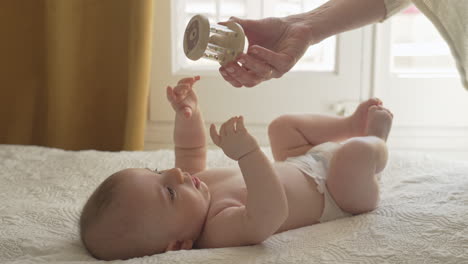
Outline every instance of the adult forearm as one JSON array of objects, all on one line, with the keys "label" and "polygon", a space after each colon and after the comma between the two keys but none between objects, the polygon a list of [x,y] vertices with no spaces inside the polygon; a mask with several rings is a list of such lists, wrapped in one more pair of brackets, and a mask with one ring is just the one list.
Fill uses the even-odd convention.
[{"label": "adult forearm", "polygon": [[290,23],[298,23],[305,26],[310,29],[310,43],[311,45],[319,42],[326,38],[342,32],[354,29],[370,24],[374,23],[384,18],[386,14],[386,10],[384,0],[330,0],[318,8],[308,12],[296,15],[289,16],[284,19]]},{"label": "adult forearm", "polygon": [[288,207],[286,195],[283,186],[280,181],[278,176],[271,163],[261,150],[258,148],[237,161],[244,177],[247,188],[247,202],[246,206],[247,218],[255,228],[255,232],[262,236],[267,237],[277,231],[277,230],[286,219],[288,215]]}]

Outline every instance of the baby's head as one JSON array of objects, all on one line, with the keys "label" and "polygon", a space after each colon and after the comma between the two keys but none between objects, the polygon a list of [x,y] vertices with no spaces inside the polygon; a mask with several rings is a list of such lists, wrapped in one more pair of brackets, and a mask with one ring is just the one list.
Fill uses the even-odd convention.
[{"label": "baby's head", "polygon": [[195,177],[176,168],[159,172],[146,169],[135,168],[122,170],[108,177],[93,193],[84,207],[80,221],[81,236],[83,242],[92,255],[99,259],[111,260],[116,259],[125,259],[160,253],[170,250],[187,249],[192,248],[193,242],[198,239],[204,225],[210,202],[210,195],[207,185]]}]

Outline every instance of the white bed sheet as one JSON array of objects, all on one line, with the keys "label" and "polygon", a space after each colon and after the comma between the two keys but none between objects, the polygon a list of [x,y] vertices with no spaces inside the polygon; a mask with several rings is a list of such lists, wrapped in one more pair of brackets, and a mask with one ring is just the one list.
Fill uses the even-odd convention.
[{"label": "white bed sheet", "polygon": [[[289,231],[273,236],[261,245],[231,248],[182,251],[129,260],[124,263],[337,263],[468,263],[468,162],[457,162],[420,154],[391,153],[389,164],[382,176],[382,192],[380,207],[371,213]],[[0,263],[93,263],[98,261],[87,254],[80,241],[77,224],[82,206],[89,194],[105,177],[119,169],[130,167],[168,168],[173,166],[173,152],[169,150],[132,152],[68,151],[34,146],[0,145]],[[237,165],[224,156],[220,150],[210,150],[208,156],[208,167]]]}]

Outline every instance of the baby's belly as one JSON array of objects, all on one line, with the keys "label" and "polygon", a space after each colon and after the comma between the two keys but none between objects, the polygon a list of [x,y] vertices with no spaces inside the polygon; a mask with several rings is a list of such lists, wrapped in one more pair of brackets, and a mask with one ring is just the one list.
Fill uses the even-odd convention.
[{"label": "baby's belly", "polygon": [[323,210],[323,195],[318,192],[316,183],[313,179],[303,173],[293,165],[282,162],[274,163],[275,170],[276,169],[285,189],[286,195],[288,199],[289,215],[287,219],[277,232],[278,233],[284,231],[318,223]]},{"label": "baby's belly", "polygon": [[[321,215],[323,208],[323,195],[318,192],[316,184],[313,179],[305,175],[295,167],[287,163],[279,162],[273,164],[284,187],[288,201],[289,215],[287,219],[276,233],[317,223]],[[237,168],[222,168],[220,169],[211,169],[204,172],[201,178],[210,187],[212,205],[211,204],[208,216],[215,215],[225,208],[233,206],[242,206],[246,204],[247,200],[247,191],[241,171]]]}]

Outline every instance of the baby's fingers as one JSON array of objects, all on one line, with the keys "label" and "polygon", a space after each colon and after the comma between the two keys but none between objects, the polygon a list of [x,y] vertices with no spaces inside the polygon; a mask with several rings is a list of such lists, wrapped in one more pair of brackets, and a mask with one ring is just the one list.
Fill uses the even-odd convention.
[{"label": "baby's fingers", "polygon": [[211,124],[210,127],[210,136],[212,140],[215,145],[219,146],[220,142],[220,137],[218,133],[214,124]]},{"label": "baby's fingers", "polygon": [[225,122],[221,125],[221,126],[219,130],[219,135],[222,136],[227,136],[226,128],[228,121],[227,121]]},{"label": "baby's fingers", "polygon": [[184,78],[180,80],[179,80],[178,84],[187,84],[191,86],[197,81],[200,80],[200,76],[196,76],[192,77]]},{"label": "baby's fingers", "polygon": [[191,86],[187,84],[178,84],[173,90],[175,97],[178,101],[183,100],[187,94],[191,89]]},{"label": "baby's fingers", "polygon": [[236,117],[232,117],[222,124],[219,133],[221,136],[225,136],[230,135],[235,133],[234,122],[235,124]]},{"label": "baby's fingers", "polygon": [[166,91],[166,95],[169,102],[173,102],[175,100],[174,95],[173,88],[171,86],[167,86]]},{"label": "baby's fingers", "polygon": [[243,116],[241,116],[237,119],[236,126],[236,131],[239,132],[245,132],[246,130],[244,123]]},{"label": "baby's fingers", "polygon": [[225,127],[227,135],[230,135],[235,134],[235,127],[234,125],[237,119],[237,117],[233,117],[229,119],[226,123],[226,129]]}]

